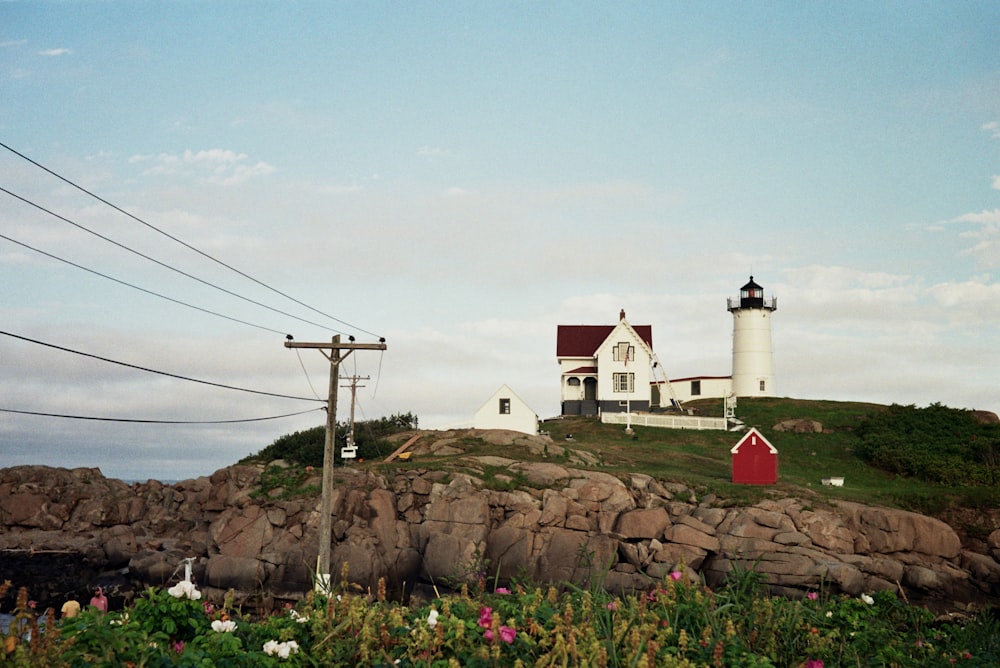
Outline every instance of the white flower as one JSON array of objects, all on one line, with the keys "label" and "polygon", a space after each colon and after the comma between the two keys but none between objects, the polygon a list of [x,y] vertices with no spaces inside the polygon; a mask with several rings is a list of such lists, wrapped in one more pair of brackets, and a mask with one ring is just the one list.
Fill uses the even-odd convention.
[{"label": "white flower", "polygon": [[192,600],[197,600],[201,598],[201,592],[195,587],[194,583],[187,580],[183,580],[167,590],[170,595],[176,598],[188,598]]},{"label": "white flower", "polygon": [[298,623],[306,623],[310,620],[308,615],[302,615],[294,609],[290,609],[290,615],[292,619]]},{"label": "white flower", "polygon": [[436,626],[439,613],[436,609],[431,609],[428,616],[427,623],[430,628],[434,628]]},{"label": "white flower", "polygon": [[296,641],[292,640],[280,643],[274,640],[270,640],[263,644],[263,649],[266,654],[284,659],[288,658],[290,654],[298,653],[299,647]]},{"label": "white flower", "polygon": [[231,620],[214,620],[211,625],[212,629],[217,632],[233,632],[237,627],[236,621]]},{"label": "white flower", "polygon": [[874,598],[871,596],[867,594],[861,594],[860,599],[865,603],[869,605],[875,604],[874,603]]},{"label": "white flower", "polygon": [[826,617],[828,618],[832,618],[833,616],[833,612],[831,611],[827,611],[826,613]]}]

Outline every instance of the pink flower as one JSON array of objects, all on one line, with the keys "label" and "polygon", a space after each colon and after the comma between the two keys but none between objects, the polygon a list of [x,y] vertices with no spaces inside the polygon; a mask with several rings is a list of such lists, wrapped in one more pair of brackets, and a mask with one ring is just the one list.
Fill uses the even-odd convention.
[{"label": "pink flower", "polygon": [[484,633],[484,636],[488,641],[492,642],[494,638],[494,635],[491,629],[487,628]]},{"label": "pink flower", "polygon": [[676,581],[680,580],[683,576],[682,572],[676,570],[669,573],[669,577],[674,581]]},{"label": "pink flower", "polygon": [[814,659],[809,659],[806,664],[806,668],[824,668],[824,664],[822,660]]},{"label": "pink flower", "polygon": [[503,641],[511,645],[515,639],[516,633],[515,629],[507,626],[502,626],[500,630],[500,636]]},{"label": "pink flower", "polygon": [[619,604],[617,600],[613,601],[612,601],[607,604],[607,609],[612,610],[616,610],[619,608]]},{"label": "pink flower", "polygon": [[508,595],[511,593],[509,589],[504,587],[500,587],[495,590],[495,593],[499,595]]},{"label": "pink flower", "polygon": [[178,640],[173,643],[173,648],[176,653],[182,653],[184,649],[184,642]]},{"label": "pink flower", "polygon": [[810,591],[809,593],[808,591],[807,597],[809,600],[814,601],[818,599],[818,593],[814,591]]},{"label": "pink flower", "polygon": [[489,629],[492,625],[492,608],[488,607],[481,607],[478,623],[480,627]]}]

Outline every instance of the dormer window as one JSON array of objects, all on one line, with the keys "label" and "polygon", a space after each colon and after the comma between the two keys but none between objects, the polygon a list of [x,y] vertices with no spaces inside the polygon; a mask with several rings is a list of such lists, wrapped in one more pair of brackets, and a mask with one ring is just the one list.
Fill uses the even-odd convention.
[{"label": "dormer window", "polygon": [[613,356],[614,361],[624,362],[633,361],[635,360],[634,351],[634,346],[627,342],[620,342],[614,347]]}]

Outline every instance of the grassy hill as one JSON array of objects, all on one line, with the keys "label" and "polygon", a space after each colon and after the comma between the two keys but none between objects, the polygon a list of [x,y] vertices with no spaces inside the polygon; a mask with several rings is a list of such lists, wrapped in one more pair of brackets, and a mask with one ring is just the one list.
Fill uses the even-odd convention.
[{"label": "grassy hill", "polygon": [[[503,468],[469,462],[468,455],[495,455],[524,460],[553,460],[575,466],[590,461],[598,469],[617,474],[644,473],[662,481],[676,481],[693,489],[701,501],[714,494],[711,503],[721,506],[752,504],[766,497],[794,496],[824,502],[842,500],[901,508],[939,517],[970,537],[985,538],[1000,522],[1000,425],[978,423],[971,413],[936,405],[923,409],[865,403],[771,398],[740,399],[736,415],[748,426],[757,427],[779,451],[779,482],[771,487],[731,484],[731,447],[741,438],[741,432],[677,430],[635,426],[631,435],[620,425],[604,425],[597,418],[561,417],[544,421],[541,427],[557,445],[566,445],[585,459],[548,457],[536,448],[497,446],[467,430],[450,432],[422,431],[418,450],[435,454],[415,454],[411,461],[382,462],[385,456],[412,434],[416,420],[384,419],[380,435],[361,447],[363,460],[348,465],[386,470],[410,467],[466,471],[499,488],[513,488],[519,483]],[[283,437],[247,461],[263,463],[279,458],[319,467],[322,461],[322,428]],[[813,420],[822,424],[822,433],[779,432],[772,428],[781,421]],[[704,400],[685,404],[707,416],[722,416],[723,407],[720,400]],[[836,476],[845,478],[844,487],[822,486],[821,479]],[[882,467],[871,464],[873,450],[882,456]],[[920,478],[921,466],[934,474]],[[433,443],[450,443],[448,448],[434,448]]]},{"label": "grassy hill", "polygon": [[[856,429],[868,416],[889,408],[870,403],[803,400],[784,398],[741,398],[736,414],[748,426],[757,427],[779,451],[779,483],[773,487],[731,484],[731,448],[742,435],[738,432],[676,430],[636,426],[629,436],[622,425],[604,425],[597,418],[563,417],[544,421],[541,427],[558,444],[565,443],[575,449],[592,453],[600,469],[613,473],[644,473],[661,480],[680,482],[696,490],[700,498],[714,493],[718,505],[747,504],[772,496],[797,496],[825,501],[846,500],[902,508],[940,517],[966,509],[1000,509],[1000,493],[995,486],[968,486],[957,480],[952,484],[933,483],[890,473],[865,463],[857,454],[861,441]],[[497,452],[495,446],[465,438],[463,445],[464,454],[496,454],[527,459],[539,458],[521,450]],[[779,422],[796,419],[816,420],[822,424],[824,433],[795,433],[774,431],[772,427]],[[721,401],[707,400],[685,404],[705,415],[722,415]],[[449,456],[397,464],[401,466],[449,467]],[[844,476],[844,487],[828,487],[820,484],[823,477]],[[572,435],[572,444],[566,442],[566,435]]]}]

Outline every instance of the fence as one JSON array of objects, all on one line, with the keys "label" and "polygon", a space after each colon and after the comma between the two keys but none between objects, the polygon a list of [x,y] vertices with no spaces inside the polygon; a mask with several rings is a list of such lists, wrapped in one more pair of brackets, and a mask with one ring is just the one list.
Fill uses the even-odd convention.
[{"label": "fence", "polygon": [[633,426],[643,426],[676,429],[711,430],[728,430],[728,424],[726,418],[679,415],[654,414],[640,413],[617,413],[601,412],[601,422],[607,424],[629,424]]}]

